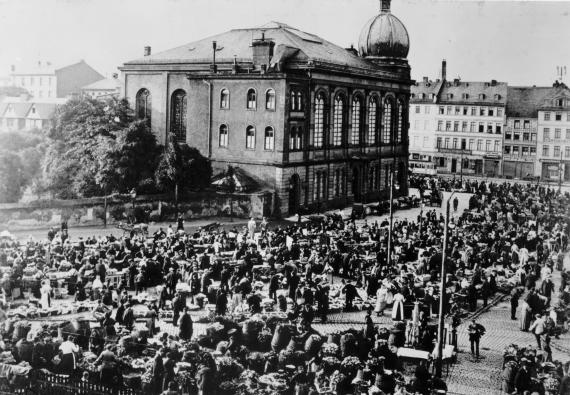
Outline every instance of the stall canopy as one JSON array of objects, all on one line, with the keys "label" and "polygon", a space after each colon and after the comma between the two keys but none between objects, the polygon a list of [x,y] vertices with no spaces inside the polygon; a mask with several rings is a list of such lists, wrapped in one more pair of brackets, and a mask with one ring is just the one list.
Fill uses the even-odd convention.
[{"label": "stall canopy", "polygon": [[250,192],[257,189],[258,185],[256,181],[243,170],[239,168],[235,168],[229,165],[225,172],[223,172],[213,177],[212,186],[221,191],[230,192]]}]

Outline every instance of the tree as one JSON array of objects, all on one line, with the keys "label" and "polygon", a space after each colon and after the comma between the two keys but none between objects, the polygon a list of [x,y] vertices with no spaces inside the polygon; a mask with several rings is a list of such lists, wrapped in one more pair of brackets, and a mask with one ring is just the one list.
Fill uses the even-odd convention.
[{"label": "tree", "polygon": [[199,190],[203,189],[208,186],[212,175],[212,169],[209,160],[201,155],[197,149],[177,142],[174,135],[169,133],[167,137],[167,143],[161,155],[156,172],[156,180],[159,187],[164,191],[170,191],[174,190],[176,201],[178,197],[178,192],[190,189]]},{"label": "tree", "polygon": [[125,193],[134,188],[144,187],[148,189],[149,182],[153,177],[156,166],[156,158],[159,153],[155,138],[145,120],[137,120],[126,99],[111,99],[105,102],[88,98],[74,98],[58,109],[53,120],[53,125],[48,134],[49,142],[44,166],[47,188],[56,198],[70,198],[99,196],[114,193]]},{"label": "tree", "polygon": [[22,197],[25,187],[29,181],[25,167],[19,155],[15,153],[6,151],[0,151],[0,203],[12,203],[17,202]]}]

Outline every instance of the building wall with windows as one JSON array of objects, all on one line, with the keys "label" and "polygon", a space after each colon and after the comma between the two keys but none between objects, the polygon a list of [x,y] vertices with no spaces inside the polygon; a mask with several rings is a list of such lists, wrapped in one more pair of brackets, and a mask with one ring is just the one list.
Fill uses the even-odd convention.
[{"label": "building wall with windows", "polygon": [[570,181],[570,90],[563,84],[556,85],[549,89],[549,94],[539,103],[538,110],[538,123],[537,156],[538,158],[536,174],[546,181],[551,181],[558,182],[559,180],[566,181]]},{"label": "building wall with windows", "polygon": [[[287,214],[343,206],[354,201],[368,202],[387,195],[389,175],[393,168],[399,194],[407,194],[408,130],[408,107],[410,92],[410,69],[407,63],[408,37],[401,22],[385,8],[370,23],[383,24],[396,30],[364,40],[358,53],[354,48],[344,49],[311,34],[274,22],[259,28],[234,30],[154,55],[145,48],[145,58],[123,64],[125,95],[134,106],[139,117],[148,119],[160,142],[164,144],[168,132],[175,133],[179,142],[198,148],[211,161],[216,173],[230,165],[239,167],[258,181],[260,185],[275,192],[276,212]],[[371,28],[368,23],[362,31],[368,35]]]}]

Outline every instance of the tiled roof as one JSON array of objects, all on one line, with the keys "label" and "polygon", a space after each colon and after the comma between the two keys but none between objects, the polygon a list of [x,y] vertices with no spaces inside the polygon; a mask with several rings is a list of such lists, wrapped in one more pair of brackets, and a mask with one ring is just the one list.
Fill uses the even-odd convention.
[{"label": "tiled roof", "polygon": [[372,69],[376,68],[373,64],[343,48],[314,35],[299,30],[279,22],[273,22],[257,28],[243,29],[236,29],[158,53],[125,63],[125,65],[148,64],[165,64],[204,63],[212,62],[212,40],[217,42],[216,60],[220,63],[232,63],[237,56],[238,62],[252,62],[251,44],[253,40],[261,38],[263,32],[266,39],[274,42],[276,47],[282,45],[292,48],[298,48],[300,51],[289,59],[295,60],[298,55],[301,61],[311,60],[358,68]]},{"label": "tiled roof", "polygon": [[552,94],[555,88],[549,87],[508,87],[508,99],[506,111],[507,117],[536,118],[538,117],[538,109],[547,97]]}]

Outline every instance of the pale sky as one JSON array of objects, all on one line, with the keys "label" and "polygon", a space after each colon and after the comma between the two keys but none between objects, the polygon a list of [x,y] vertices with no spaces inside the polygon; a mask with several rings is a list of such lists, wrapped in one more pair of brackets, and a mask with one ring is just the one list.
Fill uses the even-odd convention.
[{"label": "pale sky", "polygon": [[[0,75],[8,75],[10,65],[34,64],[39,60],[65,65],[83,59],[103,74],[109,76],[124,62],[141,57],[144,45],[150,45],[155,53],[235,28],[256,27],[272,20],[283,22],[302,30],[315,34],[344,47],[356,45],[361,28],[379,9],[379,0],[0,0]],[[460,76],[463,80],[484,81],[495,79],[514,85],[551,85],[556,77],[556,65],[570,65],[570,1],[560,2],[470,1],[392,0],[392,12],[407,26],[411,45],[409,59],[413,78],[420,79],[424,76],[438,78],[442,58],[448,59],[448,78]]]}]

